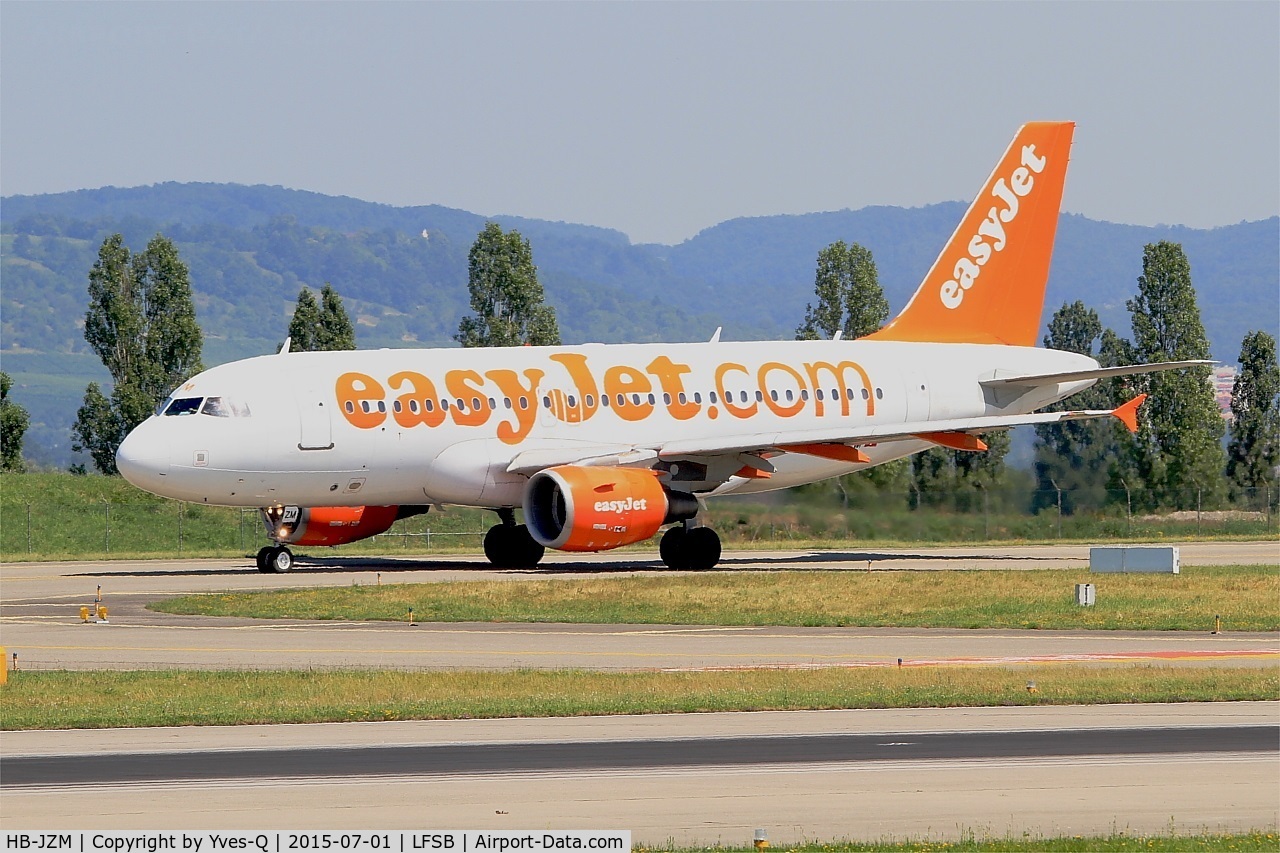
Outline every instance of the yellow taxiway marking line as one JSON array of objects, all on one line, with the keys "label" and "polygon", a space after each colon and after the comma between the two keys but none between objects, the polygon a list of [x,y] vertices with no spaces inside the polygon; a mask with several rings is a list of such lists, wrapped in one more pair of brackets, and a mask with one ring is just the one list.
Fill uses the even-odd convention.
[{"label": "yellow taxiway marking line", "polygon": [[[750,653],[694,653],[672,652],[527,650],[475,649],[360,649],[348,647],[336,648],[184,647],[61,645],[21,645],[23,651],[166,652],[201,653],[266,653],[274,655],[287,654],[406,655],[555,656],[646,658],[656,657],[736,659],[761,657]],[[1253,650],[1205,650],[1099,653],[914,659],[904,661],[903,666],[922,666],[1135,661],[1158,660],[1280,659],[1280,649],[1257,649]],[[895,665],[893,660],[860,658],[851,654],[820,654],[798,652],[769,654],[775,658],[802,658],[806,660],[853,660],[855,666],[889,667]],[[771,664],[758,664],[749,668],[770,668]],[[792,664],[788,668],[806,666]]]}]

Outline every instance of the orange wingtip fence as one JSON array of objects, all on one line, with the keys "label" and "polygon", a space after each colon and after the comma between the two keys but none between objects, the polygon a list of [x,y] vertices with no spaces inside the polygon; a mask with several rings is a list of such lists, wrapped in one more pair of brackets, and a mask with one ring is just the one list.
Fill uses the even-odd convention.
[{"label": "orange wingtip fence", "polygon": [[1113,410],[1112,414],[1124,424],[1130,433],[1136,433],[1138,428],[1137,423],[1137,410],[1147,398],[1147,394],[1143,393]]}]

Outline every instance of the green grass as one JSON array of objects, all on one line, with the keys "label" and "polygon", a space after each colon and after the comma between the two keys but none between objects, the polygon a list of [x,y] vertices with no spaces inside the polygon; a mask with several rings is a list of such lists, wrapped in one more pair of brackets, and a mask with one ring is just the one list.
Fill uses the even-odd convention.
[{"label": "green grass", "polygon": [[[1076,853],[1080,851],[1097,851],[1101,853],[1122,853],[1126,851],[1148,851],[1152,853],[1172,853],[1184,851],[1264,851],[1272,853],[1280,848],[1280,836],[1274,831],[1255,830],[1245,833],[1155,834],[1116,832],[1106,836],[1071,836],[1045,837],[1028,833],[1021,837],[990,838],[967,832],[958,840],[888,840],[868,842],[841,841],[828,843],[808,842],[771,848],[776,853],[864,853],[868,851],[885,851],[889,853]],[[635,846],[632,853],[756,853],[753,847],[713,847]]]},{"label": "green grass", "polygon": [[[418,620],[441,622],[553,622],[607,624],[670,624],[1164,630],[1212,631],[1219,615],[1226,631],[1280,631],[1280,566],[1229,566],[1186,568],[1178,575],[1092,575],[1085,570],[760,572],[720,572],[697,575],[599,577],[505,582],[453,582],[191,595],[152,603],[150,609],[170,613],[261,618],[297,618],[354,621],[405,620],[410,607]],[[1095,583],[1097,605],[1083,608],[1075,604],[1075,583]]]},{"label": "green grass", "polygon": [[[1093,667],[1071,664],[1005,670],[986,667],[767,669],[699,672],[483,671],[62,671],[19,671],[0,690],[0,727],[4,730],[470,718],[528,717],[814,709],[954,707],[1158,702],[1265,700],[1280,697],[1280,669],[1145,666]],[[1038,693],[1027,692],[1027,681],[1036,681]]]},{"label": "green grass", "polygon": [[[839,509],[828,496],[789,494],[773,505],[732,498],[711,502],[705,520],[730,548],[886,547],[920,542],[943,543],[1108,541],[1170,541],[1194,539],[1276,538],[1280,518],[1263,498],[1244,508],[1269,511],[1261,518],[1218,521],[1177,521],[1170,518],[1127,519],[1121,507],[1060,517],[1052,509],[1035,514],[1020,508],[1030,500],[1025,490],[994,502],[988,513],[978,506],[962,512],[952,505],[909,510],[904,495],[859,495],[848,510]],[[0,558],[6,561],[99,558],[250,555],[267,542],[256,511],[178,503],[137,490],[119,477],[75,476],[63,473],[5,474],[0,474]],[[341,548],[343,554],[479,553],[483,532],[496,521],[491,511],[452,508],[399,522],[386,534]],[[652,540],[629,550],[655,550]]]}]

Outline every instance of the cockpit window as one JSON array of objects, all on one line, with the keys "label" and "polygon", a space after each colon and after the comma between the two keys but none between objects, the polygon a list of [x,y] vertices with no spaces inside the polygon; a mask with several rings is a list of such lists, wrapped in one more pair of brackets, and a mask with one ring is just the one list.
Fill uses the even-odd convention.
[{"label": "cockpit window", "polygon": [[217,417],[234,417],[241,418],[250,416],[248,406],[241,401],[230,398],[214,396],[206,399],[200,411],[201,414]]},{"label": "cockpit window", "polygon": [[178,416],[195,414],[199,411],[203,398],[201,397],[189,397],[187,398],[175,398],[164,411],[164,416]]}]

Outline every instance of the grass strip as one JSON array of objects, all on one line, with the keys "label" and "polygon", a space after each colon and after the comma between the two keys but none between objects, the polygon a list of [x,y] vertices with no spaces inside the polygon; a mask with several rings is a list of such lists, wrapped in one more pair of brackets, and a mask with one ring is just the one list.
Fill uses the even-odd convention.
[{"label": "grass strip", "polygon": [[[8,685],[0,689],[0,727],[6,730],[474,718],[529,717],[775,710],[1003,706],[1264,700],[1280,698],[1280,668],[1267,668],[1057,665],[1011,669],[968,667],[660,672],[520,671],[27,671],[11,673]],[[1038,693],[1027,691],[1027,681],[1035,681]]]},{"label": "grass strip", "polygon": [[[411,607],[418,621],[451,622],[522,622],[733,625],[1162,630],[1213,631],[1217,615],[1226,631],[1280,631],[1280,566],[1217,566],[1184,569],[1179,575],[1091,574],[1086,570],[758,572],[721,572],[698,575],[550,579],[520,582],[462,582],[387,585],[355,584],[349,587],[193,595],[152,603],[150,609],[174,614],[357,621],[404,621]],[[1077,582],[1095,584],[1097,604],[1091,607],[1077,606],[1074,595]]]},{"label": "grass strip", "polygon": [[[1098,851],[1102,853],[1122,853],[1126,851],[1150,851],[1154,853],[1180,853],[1184,851],[1266,851],[1270,853],[1280,848],[1280,838],[1275,831],[1254,830],[1244,833],[1222,834],[1206,833],[1180,835],[1172,833],[1167,835],[1118,832],[1105,836],[1068,836],[1046,837],[1029,834],[1014,838],[981,838],[970,832],[957,840],[889,840],[870,842],[811,842],[770,848],[776,853],[863,853],[867,851],[886,851],[890,853],[1029,853],[1075,853],[1079,851]],[[636,846],[632,853],[755,853],[754,847],[676,847]]]}]

